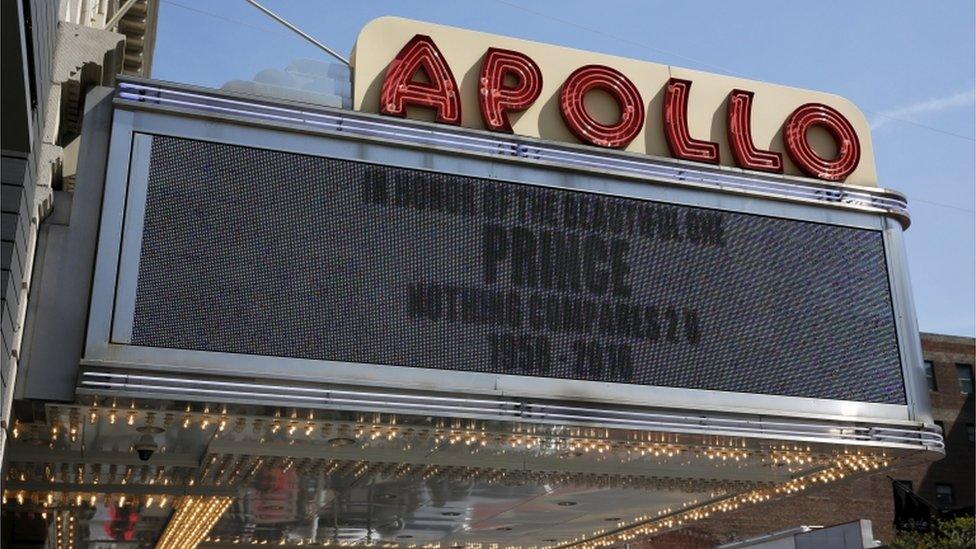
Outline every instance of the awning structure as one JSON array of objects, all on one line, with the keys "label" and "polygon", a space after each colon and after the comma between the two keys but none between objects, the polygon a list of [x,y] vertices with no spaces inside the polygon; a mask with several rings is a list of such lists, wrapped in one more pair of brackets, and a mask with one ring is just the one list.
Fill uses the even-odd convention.
[{"label": "awning structure", "polygon": [[[196,532],[204,547],[257,543],[297,545],[331,543],[462,546],[479,544],[557,547],[622,542],[642,535],[671,530],[704,518],[920,459],[942,447],[935,433],[852,424],[814,425],[757,419],[755,436],[723,435],[703,417],[697,426],[687,418],[659,414],[657,429],[608,428],[582,422],[549,422],[467,419],[404,414],[343,412],[300,408],[191,403],[124,397],[103,389],[101,398],[81,397],[87,404],[46,406],[47,422],[17,425],[6,485],[7,504],[24,511],[62,513],[83,530],[69,534],[75,540],[157,539],[161,531]],[[141,461],[137,451],[147,435],[155,449],[148,460]]]}]

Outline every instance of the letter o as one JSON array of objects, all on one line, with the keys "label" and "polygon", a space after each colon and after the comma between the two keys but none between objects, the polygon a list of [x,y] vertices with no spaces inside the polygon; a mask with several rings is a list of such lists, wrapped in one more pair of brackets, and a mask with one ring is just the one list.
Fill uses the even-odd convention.
[{"label": "letter o", "polygon": [[[859,139],[851,123],[837,110],[826,105],[815,103],[809,103],[796,108],[787,120],[785,130],[785,143],[788,154],[797,166],[808,175],[830,181],[842,181],[855,170],[859,162],[861,153]],[[807,131],[814,126],[822,126],[831,134],[837,146],[838,152],[834,159],[823,159],[812,147],[807,138]]]},{"label": "letter o", "polygon": [[[617,70],[601,65],[587,65],[573,71],[563,84],[560,95],[560,104],[562,116],[568,127],[576,137],[585,142],[607,148],[624,148],[637,136],[644,124],[645,112],[643,101],[635,85],[625,76]],[[620,118],[617,123],[610,125],[603,124],[592,117],[587,111],[584,104],[584,96],[593,89],[600,89],[609,93],[616,101],[620,109]]]}]

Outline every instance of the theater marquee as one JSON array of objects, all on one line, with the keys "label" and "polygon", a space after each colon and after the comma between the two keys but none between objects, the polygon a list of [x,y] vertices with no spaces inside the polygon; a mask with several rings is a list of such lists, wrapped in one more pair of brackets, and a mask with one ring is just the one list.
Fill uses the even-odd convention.
[{"label": "theater marquee", "polygon": [[[82,384],[86,390],[105,391],[114,369],[129,364],[152,374],[139,390],[187,393],[188,376],[229,376],[261,381],[247,398],[300,397],[276,382],[324,383],[335,386],[395,391],[398,399],[369,397],[370,407],[409,408],[428,398],[442,413],[481,414],[486,409],[441,404],[444,397],[524,399],[540,402],[585,402],[606,407],[647,407],[890,421],[923,419],[916,331],[900,236],[908,220],[901,199],[893,192],[763,173],[754,176],[599,147],[584,147],[350,111],[331,110],[135,81],[121,83],[114,119],[95,289]],[[227,394],[210,381],[194,390],[197,398]]]},{"label": "theater marquee", "polygon": [[[238,531],[279,499],[254,498],[261,479],[225,486],[248,463],[276,475],[292,469],[308,497],[355,472],[356,509],[396,509],[396,529],[381,532],[383,543],[507,543],[535,536],[543,546],[570,547],[584,539],[615,543],[829,481],[940,456],[944,445],[930,412],[902,237],[909,220],[904,199],[894,191],[759,171],[737,170],[590,145],[583,145],[137,79],[121,79],[107,115],[89,136],[111,134],[108,150],[83,153],[86,185],[105,173],[84,357],[74,378],[81,409],[58,408],[68,425],[80,418],[91,433],[152,428],[200,442],[193,446],[166,445],[192,456],[192,473],[209,496],[236,496],[241,503],[214,531]],[[428,517],[446,519],[445,502],[406,513],[397,505],[372,505],[374,494],[396,491],[402,502],[429,492],[432,482],[457,495],[456,509],[505,502],[498,519],[451,522],[445,529],[430,529]],[[507,518],[515,507],[542,504],[543,519]],[[280,541],[295,521],[286,520],[260,538]],[[310,545],[323,535],[296,532]],[[505,111],[514,128],[525,120]]]},{"label": "theater marquee", "polygon": [[130,77],[88,96],[71,224],[50,230],[38,268],[46,297],[29,324],[31,357],[24,370],[58,390],[12,426],[10,495],[26,510],[55,505],[83,527],[94,503],[157,520],[168,497],[176,508],[158,544],[186,530],[204,547],[253,544],[479,547],[519,545],[558,549],[617,546],[815,486],[943,456],[943,436],[932,420],[902,238],[910,222],[905,196],[875,185],[869,133],[858,110],[837,97],[386,17],[366,25],[355,48],[355,111]]}]

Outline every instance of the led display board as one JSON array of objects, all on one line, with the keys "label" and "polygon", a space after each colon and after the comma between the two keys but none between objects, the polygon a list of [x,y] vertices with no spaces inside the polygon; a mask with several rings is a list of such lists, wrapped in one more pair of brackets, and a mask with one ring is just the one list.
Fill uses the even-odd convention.
[{"label": "led display board", "polygon": [[379,365],[523,376],[527,385],[548,378],[905,405],[906,399],[882,231],[676,204],[352,160],[157,136],[149,154],[130,343],[137,346],[354,363],[366,370]]}]

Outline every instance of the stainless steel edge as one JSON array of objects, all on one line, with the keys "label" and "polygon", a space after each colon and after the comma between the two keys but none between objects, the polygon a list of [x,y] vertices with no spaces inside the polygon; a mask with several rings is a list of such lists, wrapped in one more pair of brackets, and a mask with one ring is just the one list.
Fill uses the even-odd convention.
[{"label": "stainless steel edge", "polygon": [[[234,118],[241,122],[257,123],[301,131],[323,131],[324,124],[310,124],[305,117],[330,117],[338,121],[330,124],[335,132],[341,132],[352,138],[364,138],[342,124],[342,119],[368,124],[402,128],[418,135],[424,134],[448,136],[444,144],[451,139],[468,143],[479,141],[494,143],[496,148],[492,156],[510,161],[532,162],[533,150],[546,150],[554,153],[604,159],[608,161],[654,166],[686,174],[681,178],[655,177],[656,181],[679,185],[696,185],[695,178],[704,175],[749,180],[780,188],[781,192],[759,193],[783,200],[808,200],[790,195],[790,191],[801,187],[818,189],[827,197],[835,196],[836,200],[809,200],[820,205],[885,212],[897,218],[906,228],[910,221],[904,196],[894,191],[879,188],[841,185],[793,176],[776,176],[747,172],[731,167],[712,167],[684,161],[625,152],[597,150],[591,147],[569,144],[555,144],[531,138],[504,135],[480,130],[462,129],[417,121],[396,119],[358,112],[284,101],[273,101],[269,99],[195,87],[147,80],[125,79],[119,84],[129,90],[128,99],[117,99],[118,105],[124,108],[174,110],[190,115],[220,118]],[[862,195],[885,201],[891,205],[888,209],[843,203],[844,196]],[[201,98],[195,102],[160,97],[167,93]],[[210,106],[199,101],[224,102],[234,107]],[[713,185],[707,186],[726,192],[750,192]],[[568,167],[575,170],[588,169],[577,164]],[[248,116],[246,108],[257,109]],[[423,144],[428,147],[436,144],[429,141]],[[463,155],[472,151],[455,150]],[[617,173],[628,177],[635,174]],[[559,162],[546,164],[558,166]]]},{"label": "stainless steel edge", "polygon": [[577,401],[610,405],[667,408],[717,413],[733,413],[850,421],[874,421],[894,424],[910,420],[905,405],[880,404],[772,395],[763,395],[680,388],[589,382],[544,378],[526,380],[525,376],[436,370],[417,368],[260,356],[113,345],[110,349],[112,357],[89,357],[85,364],[119,370],[134,369],[160,373],[179,373],[188,377],[198,376],[249,377],[263,380],[267,383],[282,382],[330,384],[364,388],[392,388],[430,394],[464,394],[494,397]]},{"label": "stainless steel edge", "polygon": [[907,402],[911,419],[933,425],[933,420],[930,398],[923,365],[922,351],[916,312],[908,269],[903,232],[900,226],[889,220],[883,233],[892,299],[896,322],[897,335]]},{"label": "stainless steel edge", "polygon": [[129,182],[125,209],[124,230],[122,235],[121,250],[122,256],[130,260],[120,262],[116,293],[116,303],[110,340],[114,343],[130,343],[132,334],[132,321],[134,316],[139,265],[140,261],[143,229],[148,185],[144,184],[131,185],[133,181],[148,181],[150,159],[153,136],[136,133],[133,136],[132,151],[130,161]]},{"label": "stainless steel edge", "polygon": [[499,401],[499,406],[467,402],[461,397],[456,404],[405,401],[392,394],[382,397],[378,394],[353,391],[320,389],[313,395],[299,395],[293,386],[282,387],[271,384],[236,384],[211,381],[209,388],[190,381],[172,386],[165,377],[137,375],[92,373],[84,377],[81,390],[88,395],[194,400],[206,401],[220,395],[236,403],[269,405],[278,402],[321,409],[395,411],[402,414],[466,417],[549,425],[584,425],[618,429],[659,430],[684,434],[758,438],[858,446],[940,451],[944,448],[941,436],[929,429],[921,428],[874,426],[848,422],[822,422],[816,423],[757,417],[726,417],[703,414],[685,415],[673,412],[657,411],[652,413],[630,412],[631,417],[620,417],[626,412],[597,408],[540,403],[512,406]]},{"label": "stainless steel edge", "polygon": [[116,281],[124,219],[126,194],[128,185],[129,163],[133,135],[132,128],[134,113],[116,110],[113,117],[109,147],[109,155],[106,167],[101,224],[99,231],[97,251],[85,349],[86,356],[103,354],[108,346],[115,303]]}]

